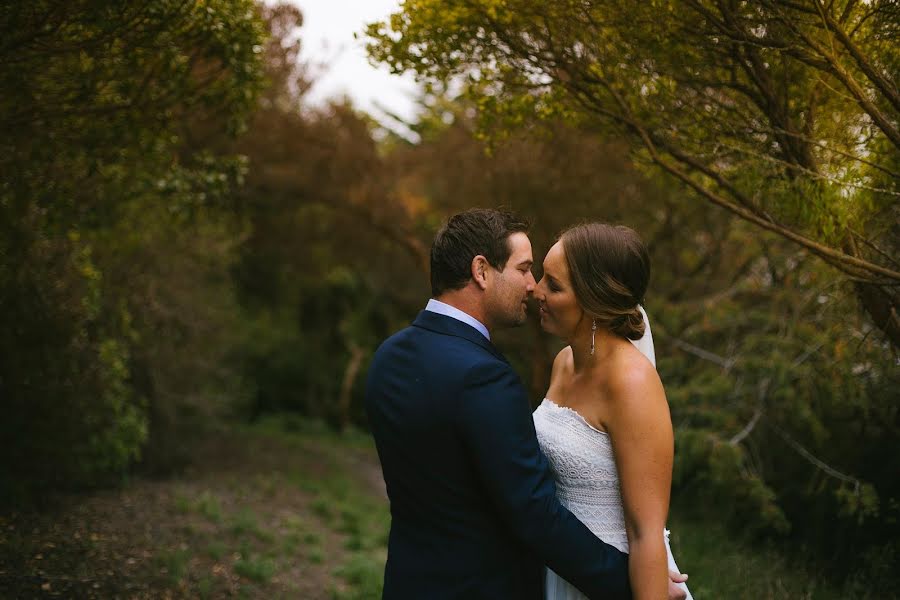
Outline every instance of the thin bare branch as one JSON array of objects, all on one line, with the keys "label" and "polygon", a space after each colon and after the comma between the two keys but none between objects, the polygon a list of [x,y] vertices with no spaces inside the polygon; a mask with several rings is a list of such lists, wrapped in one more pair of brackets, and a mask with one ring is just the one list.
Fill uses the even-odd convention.
[{"label": "thin bare branch", "polygon": [[744,428],[729,440],[730,445],[735,446],[748,437],[762,417],[764,412],[765,401],[768,394],[768,390],[771,382],[771,378],[765,378],[759,382],[757,397],[757,406],[751,419]]},{"label": "thin bare branch", "polygon": [[854,490],[858,495],[861,484],[860,480],[837,470],[815,456],[794,439],[782,429],[776,425],[770,423],[771,427],[779,437],[806,460],[830,476],[841,481],[854,484]]},{"label": "thin bare branch", "polygon": [[670,341],[677,347],[688,353],[713,363],[721,367],[725,370],[730,370],[736,361],[733,357],[726,358],[714,353],[694,345],[675,337],[667,336]]}]

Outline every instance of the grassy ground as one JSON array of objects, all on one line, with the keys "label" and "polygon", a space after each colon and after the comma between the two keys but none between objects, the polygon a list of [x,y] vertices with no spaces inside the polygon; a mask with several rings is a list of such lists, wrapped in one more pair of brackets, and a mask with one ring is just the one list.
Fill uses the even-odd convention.
[{"label": "grassy ground", "polygon": [[[50,511],[0,514],[0,598],[261,598],[360,599],[379,598],[389,520],[380,471],[371,441],[360,433],[339,436],[313,424],[288,419],[267,422],[250,428],[209,433],[198,438],[191,468],[177,477],[164,480],[135,480],[121,490],[64,498]],[[830,589],[815,575],[786,561],[775,549],[761,549],[738,543],[714,524],[688,521],[675,515],[671,522],[673,546],[680,565],[692,575],[689,582],[696,599],[747,598],[755,600],[865,598],[865,593]]]},{"label": "grassy ground", "polygon": [[379,597],[389,520],[380,472],[371,442],[361,434],[335,435],[322,428],[293,421],[278,421],[238,431],[207,433],[197,443],[191,468],[177,478],[158,481],[137,480],[120,490],[60,499],[49,512],[0,514],[0,598],[323,598],[344,600]]}]

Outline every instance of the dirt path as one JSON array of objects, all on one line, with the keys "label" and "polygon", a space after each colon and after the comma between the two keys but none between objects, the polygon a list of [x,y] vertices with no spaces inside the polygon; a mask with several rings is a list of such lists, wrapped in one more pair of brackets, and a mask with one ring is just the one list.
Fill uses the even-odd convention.
[{"label": "dirt path", "polygon": [[365,597],[378,582],[387,517],[382,478],[375,454],[360,436],[349,440],[328,433],[274,435],[270,432],[248,431],[205,435],[197,444],[191,465],[182,475],[164,480],[135,480],[123,489],[58,499],[51,511],[0,514],[0,598],[211,598],[230,597],[253,598],[288,597],[304,598]]}]

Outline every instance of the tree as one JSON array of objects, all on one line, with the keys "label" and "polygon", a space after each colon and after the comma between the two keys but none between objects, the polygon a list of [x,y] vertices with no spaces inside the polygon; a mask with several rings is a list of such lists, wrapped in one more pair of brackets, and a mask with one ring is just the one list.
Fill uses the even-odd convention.
[{"label": "tree", "polygon": [[[241,176],[241,162],[205,152],[181,153],[185,126],[190,119],[214,115],[236,132],[254,103],[261,80],[259,51],[264,29],[251,0],[213,0],[201,3],[182,0],[130,3],[81,0],[64,4],[49,1],[0,3],[0,173],[0,400],[4,416],[0,428],[9,456],[0,469],[0,485],[27,489],[92,484],[120,475],[142,451],[148,434],[148,414],[160,401],[159,384],[178,369],[161,375],[171,357],[151,351],[164,324],[176,324],[186,296],[184,278],[209,274],[209,260],[227,253],[211,242],[222,239],[222,222],[208,216]],[[181,249],[194,232],[202,240],[179,260],[163,254]],[[182,297],[164,307],[169,291],[184,290]],[[188,329],[174,326],[165,333],[185,333]]]},{"label": "tree", "polygon": [[[311,82],[299,57],[301,40],[294,35],[303,18],[299,10],[287,4],[263,8],[263,15],[273,31],[262,52],[269,83],[245,134],[235,142],[222,139],[223,147],[248,157],[247,184],[234,196],[247,227],[233,275],[245,314],[246,343],[236,351],[244,365],[245,378],[253,387],[247,413],[252,419],[264,412],[295,411],[311,417],[323,418],[340,427],[364,422],[361,408],[362,374],[378,342],[406,321],[411,295],[416,309],[424,291],[427,256],[414,213],[393,191],[394,172],[373,135],[373,121],[341,101],[317,110],[305,106],[304,95]],[[197,133],[201,140],[216,132],[214,122]]]},{"label": "tree", "polygon": [[890,1],[873,2],[670,0],[639,3],[616,1],[543,3],[532,0],[467,0],[450,6],[436,0],[410,0],[389,21],[369,26],[371,54],[397,72],[412,69],[425,79],[441,83],[460,75],[486,118],[511,124],[549,115],[564,115],[576,121],[610,127],[633,143],[636,159],[673,177],[694,194],[794,243],[839,269],[854,284],[861,306],[897,349],[900,345],[897,244],[900,185],[900,99],[895,78],[900,69],[900,9]]}]

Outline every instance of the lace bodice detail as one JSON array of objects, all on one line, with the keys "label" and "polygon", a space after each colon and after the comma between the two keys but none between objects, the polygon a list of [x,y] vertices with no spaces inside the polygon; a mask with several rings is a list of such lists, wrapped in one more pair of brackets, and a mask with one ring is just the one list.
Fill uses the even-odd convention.
[{"label": "lace bodice detail", "polygon": [[556,482],[558,499],[600,539],[624,552],[629,552],[618,476],[611,441],[607,434],[591,426],[576,411],[556,404],[545,398],[533,414],[538,441],[550,464]]}]

